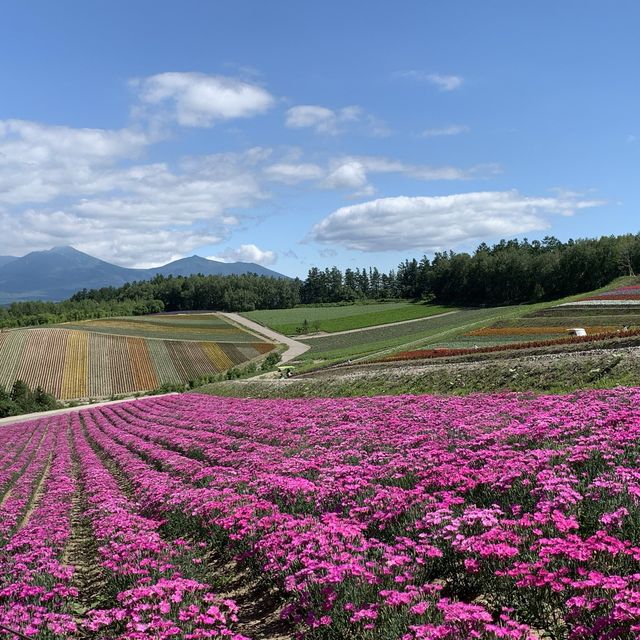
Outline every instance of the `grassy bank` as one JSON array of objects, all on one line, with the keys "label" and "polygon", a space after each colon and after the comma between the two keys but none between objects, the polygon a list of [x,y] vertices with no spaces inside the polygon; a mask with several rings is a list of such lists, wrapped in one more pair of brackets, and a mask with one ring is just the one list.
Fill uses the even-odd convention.
[{"label": "grassy bank", "polygon": [[290,309],[264,310],[242,313],[245,317],[286,335],[296,335],[306,321],[310,332],[319,331],[329,333],[362,328],[427,317],[452,310],[452,307],[403,301],[402,302],[325,306],[304,305]]},{"label": "grassy bank", "polygon": [[252,380],[217,383],[198,389],[199,392],[222,396],[267,398],[326,397],[389,395],[409,393],[466,394],[477,392],[526,391],[545,393],[562,393],[584,388],[605,388],[640,385],[640,346],[621,350],[600,350],[555,353],[469,362],[428,364],[376,365],[333,370],[290,380]]}]

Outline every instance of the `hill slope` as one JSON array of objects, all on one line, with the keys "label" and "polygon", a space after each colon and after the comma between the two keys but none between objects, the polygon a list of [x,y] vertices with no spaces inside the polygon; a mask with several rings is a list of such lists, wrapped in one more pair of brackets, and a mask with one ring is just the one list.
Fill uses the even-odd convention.
[{"label": "hill slope", "polygon": [[[170,331],[162,338],[139,335],[119,335],[72,328],[47,328],[23,329],[0,332],[0,389],[10,390],[15,380],[22,380],[33,388],[40,386],[60,400],[106,397],[116,394],[125,394],[156,389],[165,384],[178,385],[206,376],[218,373],[268,353],[275,346],[228,324],[234,332],[228,336],[232,341],[212,340],[204,333],[201,339],[174,339]],[[222,327],[216,327],[219,334]]]},{"label": "hill slope", "polygon": [[274,271],[253,263],[223,263],[195,256],[178,260],[165,265],[148,269],[131,269],[112,264],[94,257],[68,246],[63,246],[44,251],[32,252],[20,258],[5,256],[0,257],[0,305],[21,300],[61,300],[69,297],[79,290],[112,286],[116,287],[132,281],[150,279],[159,274],[166,276],[190,275],[200,273],[207,275],[222,275],[252,273],[279,278],[287,277]]}]

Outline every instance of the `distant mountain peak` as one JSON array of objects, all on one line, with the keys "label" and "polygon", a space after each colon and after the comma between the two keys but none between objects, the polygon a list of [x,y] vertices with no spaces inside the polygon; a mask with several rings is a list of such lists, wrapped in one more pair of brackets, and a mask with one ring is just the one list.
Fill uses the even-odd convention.
[{"label": "distant mountain peak", "polygon": [[117,266],[78,250],[68,245],[60,245],[47,250],[35,251],[20,258],[0,255],[0,305],[19,300],[61,300],[69,297],[79,290],[113,286],[117,287],[129,282],[150,279],[157,275],[189,276],[194,274],[213,275],[236,275],[251,273],[278,278],[288,277],[255,263],[224,263],[195,255],[177,260],[158,267],[147,269],[136,269]]}]

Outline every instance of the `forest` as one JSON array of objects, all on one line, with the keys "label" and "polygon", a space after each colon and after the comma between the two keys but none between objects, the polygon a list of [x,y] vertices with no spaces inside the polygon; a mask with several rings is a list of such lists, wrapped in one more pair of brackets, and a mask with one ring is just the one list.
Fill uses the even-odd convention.
[{"label": "forest", "polygon": [[151,280],[128,283],[123,286],[81,291],[63,302],[22,302],[0,309],[0,327],[28,326],[111,316],[139,315],[160,312],[199,310],[246,311],[261,309],[290,308],[299,304],[331,304],[373,300],[409,299],[464,306],[482,306],[505,305],[554,299],[599,288],[620,275],[633,275],[640,270],[640,234],[563,241],[548,236],[541,240],[502,240],[491,247],[482,242],[473,253],[438,252],[431,258],[407,259],[386,274],[375,267],[340,270],[336,267],[323,269],[312,266],[305,279],[277,279],[253,274],[222,276],[155,277]]}]

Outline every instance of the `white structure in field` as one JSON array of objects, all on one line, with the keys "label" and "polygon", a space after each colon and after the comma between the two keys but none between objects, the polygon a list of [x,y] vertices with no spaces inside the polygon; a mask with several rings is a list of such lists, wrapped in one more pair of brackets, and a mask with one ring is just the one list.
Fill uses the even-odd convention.
[{"label": "white structure in field", "polygon": [[585,329],[583,328],[571,328],[567,330],[571,335],[576,336],[586,336],[587,334]]}]

